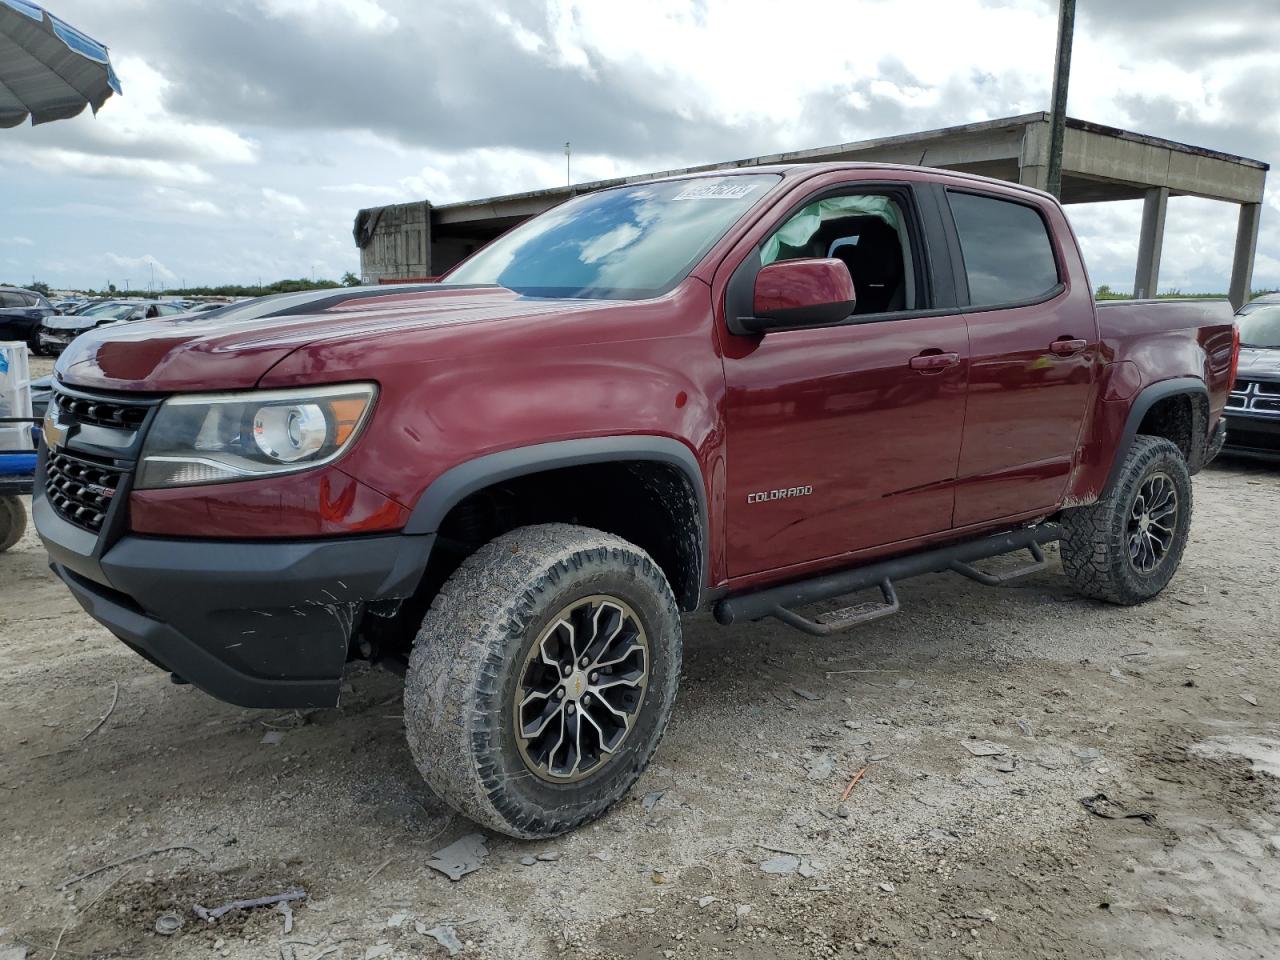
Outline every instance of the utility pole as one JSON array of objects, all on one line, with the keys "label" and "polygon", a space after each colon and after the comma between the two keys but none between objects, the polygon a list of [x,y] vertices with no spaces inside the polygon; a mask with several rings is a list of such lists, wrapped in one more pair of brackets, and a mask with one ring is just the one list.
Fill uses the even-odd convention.
[{"label": "utility pole", "polygon": [[1069,80],[1076,1],[1072,0],[1060,0],[1057,45],[1052,100],[1051,127],[1046,190],[1061,200],[1062,182],[1062,166],[1065,132],[1066,106],[1068,97]]},{"label": "utility pole", "polygon": [[564,151],[566,159],[566,185],[571,186],[572,182],[570,172],[571,144],[568,140],[564,145]]}]

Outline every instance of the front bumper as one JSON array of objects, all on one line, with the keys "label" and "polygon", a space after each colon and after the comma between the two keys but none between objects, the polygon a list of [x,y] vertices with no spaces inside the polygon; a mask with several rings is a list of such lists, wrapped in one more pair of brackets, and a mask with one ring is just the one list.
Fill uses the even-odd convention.
[{"label": "front bumper", "polygon": [[41,328],[37,339],[42,350],[60,354],[70,343],[77,333],[57,333]]},{"label": "front bumper", "polygon": [[1280,416],[1253,416],[1227,410],[1223,414],[1226,425],[1226,441],[1223,449],[1225,453],[1267,459],[1280,459]]},{"label": "front bumper", "polygon": [[123,535],[105,547],[95,534],[61,518],[37,488],[32,510],[36,528],[48,550],[52,567],[86,611],[139,654],[217,698],[242,706],[287,708],[335,706],[350,642],[369,602],[410,597],[424,570],[435,536],[386,535],[286,542],[201,541]]}]

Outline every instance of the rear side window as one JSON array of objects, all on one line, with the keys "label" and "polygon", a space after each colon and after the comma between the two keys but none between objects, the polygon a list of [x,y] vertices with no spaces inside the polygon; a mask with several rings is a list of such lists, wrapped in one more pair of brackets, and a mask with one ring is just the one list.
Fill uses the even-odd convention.
[{"label": "rear side window", "polygon": [[5,308],[20,307],[24,306],[24,301],[18,294],[10,292],[4,292],[0,291],[0,308]]},{"label": "rear side window", "polygon": [[968,282],[971,306],[978,307],[1032,300],[1047,294],[1060,283],[1058,270],[1045,222],[1034,208],[1020,203],[964,193],[949,193],[949,199],[962,251]]}]

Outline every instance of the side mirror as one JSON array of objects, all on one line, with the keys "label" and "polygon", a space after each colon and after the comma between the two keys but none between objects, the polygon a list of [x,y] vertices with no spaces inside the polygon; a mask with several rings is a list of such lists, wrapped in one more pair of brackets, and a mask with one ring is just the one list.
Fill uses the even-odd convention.
[{"label": "side mirror", "polygon": [[740,319],[741,325],[754,332],[764,332],[771,329],[829,325],[841,322],[855,310],[856,298],[853,282],[847,267],[841,260],[833,258],[814,258],[779,261],[762,267],[756,276],[752,317]]}]

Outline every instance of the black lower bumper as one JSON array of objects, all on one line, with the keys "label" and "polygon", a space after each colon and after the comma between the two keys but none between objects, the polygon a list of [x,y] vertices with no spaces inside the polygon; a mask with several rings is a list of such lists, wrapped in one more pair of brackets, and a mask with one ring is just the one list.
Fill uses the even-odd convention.
[{"label": "black lower bumper", "polygon": [[221,700],[248,707],[308,707],[336,705],[349,644],[367,603],[410,596],[422,576],[434,536],[381,535],[322,540],[275,542],[199,541],[125,535],[103,550],[96,536],[60,518],[43,496],[33,501],[34,523],[50,555],[51,566],[90,615],[140,654]]},{"label": "black lower bumper", "polygon": [[1224,415],[1227,432],[1224,453],[1270,459],[1280,459],[1280,417],[1260,417],[1243,415],[1227,411]]}]

